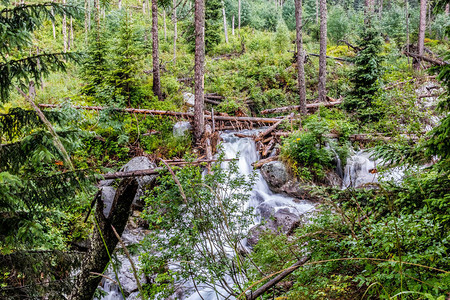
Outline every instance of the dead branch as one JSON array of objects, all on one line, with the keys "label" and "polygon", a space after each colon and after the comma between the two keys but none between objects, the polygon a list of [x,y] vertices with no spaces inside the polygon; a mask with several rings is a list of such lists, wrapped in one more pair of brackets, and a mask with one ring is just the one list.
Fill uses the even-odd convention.
[{"label": "dead branch", "polygon": [[358,47],[351,44],[347,41],[343,40],[339,40],[338,43],[341,42],[343,43],[354,50],[356,52],[362,51],[360,50],[362,49]]},{"label": "dead branch", "polygon": [[422,60],[433,64],[441,66],[447,65],[450,63],[439,58],[433,59],[434,58],[427,57],[423,55],[420,55],[413,53],[405,51],[403,51],[403,53],[404,55],[412,57],[418,60]]},{"label": "dead branch", "polygon": [[[350,59],[334,57],[330,56],[326,56],[326,58],[335,60],[340,61],[346,62],[349,63],[353,63]],[[319,54],[311,53],[306,54],[309,56],[318,57],[319,57]]]},{"label": "dead branch", "polygon": [[278,154],[277,156],[273,156],[268,158],[262,159],[252,164],[255,170],[256,169],[260,168],[261,166],[265,164],[273,161],[277,161],[279,158]]},{"label": "dead branch", "polygon": [[[301,106],[297,105],[293,105],[295,106],[288,106],[270,109],[267,109],[260,112],[262,114],[268,114],[285,112],[299,110]],[[308,104],[306,105],[308,112],[314,111],[315,110],[322,106],[327,107],[332,107],[342,103],[342,101],[331,98],[329,99],[334,100],[336,100],[328,103],[314,103]]]},{"label": "dead branch", "polygon": [[305,264],[310,258],[309,254],[295,263],[290,267],[286,269],[274,278],[253,292],[248,293],[246,296],[247,300],[253,300],[264,294],[264,293],[283,279],[301,266]]},{"label": "dead branch", "polygon": [[255,141],[259,141],[263,139],[265,136],[269,134],[273,131],[285,120],[287,120],[293,117],[294,115],[292,112],[290,115],[286,116],[282,119],[280,120],[270,127],[265,131],[260,134],[259,135],[255,140]]}]

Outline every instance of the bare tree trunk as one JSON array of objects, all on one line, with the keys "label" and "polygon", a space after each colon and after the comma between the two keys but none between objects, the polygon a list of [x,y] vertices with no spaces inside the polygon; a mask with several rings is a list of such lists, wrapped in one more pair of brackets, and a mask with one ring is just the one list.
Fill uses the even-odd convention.
[{"label": "bare tree trunk", "polygon": [[[63,52],[66,53],[68,49],[68,42],[67,25],[67,20],[65,12],[63,15],[62,21],[62,25],[63,43]],[[66,0],[63,0],[63,5],[67,4],[66,3]]]},{"label": "bare tree trunk", "polygon": [[152,47],[153,69],[153,92],[156,97],[161,101],[163,100],[161,90],[160,75],[159,52],[158,29],[158,17],[157,0],[152,0]]},{"label": "bare tree trunk", "polygon": [[238,35],[239,33],[239,32],[241,28],[241,0],[238,0]]},{"label": "bare tree trunk", "polygon": [[235,33],[235,17],[233,14],[232,19],[232,34],[234,37]]},{"label": "bare tree trunk", "polygon": [[87,0],[88,4],[88,29],[90,32],[91,28],[91,11],[92,13],[91,4],[91,0]]},{"label": "bare tree trunk", "polygon": [[[409,24],[409,4],[408,0],[405,0],[405,9],[406,27],[406,46],[407,52],[410,52],[410,41]],[[409,56],[408,58],[408,65],[409,63]]]},{"label": "bare tree trunk", "polygon": [[229,40],[228,42],[228,33],[227,24],[225,8],[225,4],[223,0],[222,1],[222,6],[223,22],[224,30],[225,40],[228,45]]},{"label": "bare tree trunk", "polygon": [[318,93],[318,97],[320,102],[326,101],[326,61],[327,39],[327,9],[326,4],[327,6],[326,0],[320,0],[320,42],[319,65],[319,74]]},{"label": "bare tree trunk", "polygon": [[166,17],[166,12],[164,8],[163,11],[163,22],[164,38],[165,42],[167,39],[167,32]]},{"label": "bare tree trunk", "polygon": [[[144,15],[146,15],[147,11],[146,13],[147,3],[148,0],[144,0],[146,1],[142,1],[142,10]],[[152,0],[152,4],[153,2],[153,0]]]},{"label": "bare tree trunk", "polygon": [[98,33],[98,37],[99,37],[100,27],[100,12],[101,14],[100,7],[100,0],[94,0],[94,4],[96,8],[95,19]]},{"label": "bare tree trunk", "polygon": [[118,239],[114,233],[112,226],[121,235],[129,218],[131,205],[136,194],[138,184],[135,178],[122,179],[120,183],[109,211],[104,210],[104,203],[101,197],[101,192],[97,193],[95,201],[96,201],[95,223],[93,235],[91,241],[91,246],[83,261],[81,270],[77,277],[74,289],[68,299],[73,300],[82,300],[91,299],[102,277],[93,275],[93,273],[103,273],[118,242]]},{"label": "bare tree trunk", "polygon": [[[450,9],[450,4],[448,3],[447,2],[445,9],[445,14],[447,17],[448,19],[449,15]],[[446,36],[446,32],[444,32],[444,40],[448,41],[448,36]]]},{"label": "bare tree trunk", "polygon": [[88,19],[89,15],[88,8],[88,2],[91,0],[85,0],[84,6],[85,10],[85,18],[84,22],[85,38],[85,43],[87,46],[88,42]]},{"label": "bare tree trunk", "polygon": [[70,17],[70,45],[69,49],[70,51],[70,47],[74,48],[74,38],[73,21],[73,17]]},{"label": "bare tree trunk", "polygon": [[304,62],[304,55],[302,37],[302,0],[295,0],[295,7],[296,29],[297,56],[298,78],[299,98],[300,111],[303,115],[307,115],[306,103],[306,87],[305,83]]},{"label": "bare tree trunk", "polygon": [[118,3],[118,8],[119,10],[122,9],[122,0],[119,0]]},{"label": "bare tree trunk", "polygon": [[204,132],[204,73],[205,51],[205,42],[204,38],[205,28],[205,17],[204,0],[195,0],[195,77],[195,93],[194,116],[194,136],[197,143],[199,143]]},{"label": "bare tree trunk", "polygon": [[[56,39],[56,31],[55,22],[53,19],[51,20],[53,32],[53,38]],[[55,16],[53,7],[52,7],[50,12],[54,19],[54,15]],[[53,0],[51,1],[54,2]]]},{"label": "bare tree trunk", "polygon": [[177,51],[177,34],[178,36],[177,27],[177,0],[173,0],[173,19],[174,29],[173,48],[173,59],[174,65],[176,65]]},{"label": "bare tree trunk", "polygon": [[419,27],[418,46],[418,54],[422,56],[424,52],[424,43],[426,26],[426,22],[427,4],[427,0],[420,0],[420,20]]}]

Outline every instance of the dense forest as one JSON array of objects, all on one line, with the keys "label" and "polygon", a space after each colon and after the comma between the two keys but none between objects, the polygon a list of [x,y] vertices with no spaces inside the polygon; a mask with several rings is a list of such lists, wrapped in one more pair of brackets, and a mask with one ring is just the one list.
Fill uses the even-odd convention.
[{"label": "dense forest", "polygon": [[239,299],[450,299],[450,2],[446,0],[314,0],[156,0],[80,1],[0,0],[0,299],[171,299],[206,300]]}]

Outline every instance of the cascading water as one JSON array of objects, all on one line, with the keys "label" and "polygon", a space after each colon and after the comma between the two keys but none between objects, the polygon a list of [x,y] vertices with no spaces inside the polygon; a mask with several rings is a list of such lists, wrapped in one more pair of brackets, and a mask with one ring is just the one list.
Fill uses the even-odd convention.
[{"label": "cascading water", "polygon": [[[282,209],[288,210],[289,212],[298,216],[302,215],[313,210],[315,206],[310,202],[305,200],[299,201],[293,198],[278,194],[273,193],[264,179],[257,169],[257,179],[249,202],[247,206],[255,208],[256,217],[255,224],[261,222],[261,214],[267,212],[268,208],[272,214]],[[226,159],[230,159],[239,158],[237,162],[240,174],[249,176],[253,171],[252,163],[256,162],[259,158],[255,143],[252,138],[237,138],[233,132],[221,133],[222,143],[222,150]],[[217,294],[213,288],[197,286],[198,292],[195,292],[186,298],[182,297],[176,297],[173,299],[200,300],[220,300],[226,298]],[[122,300],[123,298],[115,285],[104,283],[103,290],[107,292],[113,292],[108,295],[100,300],[114,300],[112,299]],[[246,130],[239,133],[250,135],[259,132],[256,130]],[[109,268],[107,274],[114,279],[114,273]],[[222,167],[227,168],[228,163],[223,163]],[[193,290],[189,286],[188,290]]]}]

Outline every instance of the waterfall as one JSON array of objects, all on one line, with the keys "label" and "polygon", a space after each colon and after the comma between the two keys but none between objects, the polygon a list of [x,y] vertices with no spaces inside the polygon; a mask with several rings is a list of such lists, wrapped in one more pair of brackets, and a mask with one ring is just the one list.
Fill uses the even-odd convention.
[{"label": "waterfall", "polygon": [[[288,210],[289,212],[299,216],[313,210],[314,206],[311,202],[304,200],[300,201],[280,194],[273,193],[259,171],[256,169],[257,179],[247,206],[253,207],[256,214],[254,224],[260,223],[262,218],[261,214],[266,216],[271,215],[282,209]],[[225,159],[231,159],[238,158],[237,164],[239,169],[240,174],[248,176],[254,172],[252,164],[260,158],[253,138],[244,138],[236,137],[234,132],[221,133],[222,142],[221,146]],[[171,299],[200,300],[220,300],[225,298],[217,294],[212,288],[204,286],[197,285],[198,293],[192,288],[193,282],[185,284],[187,289],[194,293],[186,297],[174,295]],[[108,296],[101,298],[101,300],[123,300],[123,298],[115,285],[104,282],[103,286],[103,290],[110,293]],[[246,130],[239,132],[248,135],[255,134],[259,132],[258,130]],[[115,278],[114,274],[110,268],[107,269],[108,276]],[[229,163],[224,161],[221,166],[226,169]],[[224,278],[228,283],[232,284],[231,278]],[[222,295],[224,291],[220,287],[216,287]],[[135,299],[135,292],[131,298],[131,294],[127,299]],[[120,273],[118,277],[122,277]]]}]

